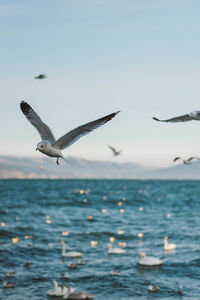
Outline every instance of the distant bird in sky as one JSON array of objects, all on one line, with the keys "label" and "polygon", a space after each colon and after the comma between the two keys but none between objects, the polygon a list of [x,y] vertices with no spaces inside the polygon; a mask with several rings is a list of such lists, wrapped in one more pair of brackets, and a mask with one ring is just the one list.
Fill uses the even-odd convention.
[{"label": "distant bird in sky", "polygon": [[196,111],[183,115],[175,117],[174,117],[170,119],[161,120],[155,117],[153,117],[154,120],[162,122],[173,122],[171,123],[180,122],[185,122],[193,120],[197,120],[200,121],[200,111]]},{"label": "distant bird in sky", "polygon": [[108,146],[112,151],[113,152],[113,156],[119,156],[122,151],[123,150],[117,150],[113,147],[109,145]]},{"label": "distant bird in sky", "polygon": [[181,159],[182,160],[184,164],[192,164],[192,162],[191,161],[195,159],[198,160],[200,160],[200,158],[196,157],[191,157],[188,159],[184,159],[180,157],[175,157],[177,158],[174,158],[173,162],[174,162]]},{"label": "distant bird in sky", "polygon": [[42,141],[37,144],[36,150],[38,150],[44,154],[48,156],[57,158],[56,163],[59,164],[59,158],[65,159],[61,151],[62,150],[69,147],[74,143],[81,137],[89,133],[95,129],[103,125],[109,121],[119,113],[119,111],[108,115],[94,121],[87,123],[72,130],[57,140],[55,138],[52,132],[48,126],[43,122],[37,114],[27,102],[21,101],[20,106],[22,111],[28,120],[38,131],[41,137]]},{"label": "distant bird in sky", "polygon": [[41,79],[39,80],[47,78],[45,74],[40,74],[34,78],[37,79]]}]

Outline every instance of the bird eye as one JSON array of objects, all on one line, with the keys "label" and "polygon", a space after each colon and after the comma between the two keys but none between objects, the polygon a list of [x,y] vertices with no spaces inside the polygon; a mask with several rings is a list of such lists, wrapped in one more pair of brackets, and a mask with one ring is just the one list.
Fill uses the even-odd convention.
[{"label": "bird eye", "polygon": [[43,145],[39,146],[42,148],[43,148]]}]

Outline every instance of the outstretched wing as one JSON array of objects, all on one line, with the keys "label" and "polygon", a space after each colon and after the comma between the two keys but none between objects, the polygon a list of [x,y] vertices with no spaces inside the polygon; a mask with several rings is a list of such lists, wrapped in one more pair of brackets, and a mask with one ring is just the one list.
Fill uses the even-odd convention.
[{"label": "outstretched wing", "polygon": [[187,160],[190,161],[194,159],[199,160],[200,160],[200,158],[196,157],[191,157]]},{"label": "outstretched wing", "polygon": [[161,120],[155,117],[153,117],[154,120],[162,122],[173,122],[171,123],[180,122],[185,122],[193,120],[193,117],[191,115],[187,114],[180,116],[169,119],[163,120]]},{"label": "outstretched wing", "polygon": [[66,148],[70,146],[74,143],[81,137],[88,134],[95,129],[103,125],[109,121],[119,113],[119,111],[114,113],[113,113],[97,120],[93,121],[78,127],[69,132],[65,135],[58,139],[52,146],[61,150]]},{"label": "outstretched wing", "polygon": [[177,158],[174,158],[173,162],[174,162],[180,159],[180,157],[175,157]]},{"label": "outstretched wing", "polygon": [[109,145],[107,146],[112,150],[115,155],[117,152],[115,148]]},{"label": "outstretched wing", "polygon": [[46,140],[50,142],[50,143],[54,143],[55,141],[53,134],[48,126],[44,123],[42,121],[35,111],[32,108],[29,104],[23,101],[20,104],[21,109],[24,114],[28,120],[38,131],[42,139],[42,140]]}]

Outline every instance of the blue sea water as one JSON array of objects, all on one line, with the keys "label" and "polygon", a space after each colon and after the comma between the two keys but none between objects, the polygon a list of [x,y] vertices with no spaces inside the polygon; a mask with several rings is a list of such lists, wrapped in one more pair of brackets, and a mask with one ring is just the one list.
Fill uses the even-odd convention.
[{"label": "blue sea water", "polygon": [[[0,180],[0,187],[0,299],[24,300],[31,299],[48,299],[47,290],[52,289],[52,281],[56,280],[59,285],[67,283],[72,287],[94,294],[94,299],[123,299],[200,299],[200,181],[165,181],[109,180]],[[66,241],[66,251],[71,250],[82,251],[83,259],[87,261],[85,265],[78,265],[77,269],[72,270],[67,267],[74,260],[61,258],[61,240]],[[156,268],[145,268],[138,265],[138,256],[140,252],[163,259],[163,265]],[[118,242],[126,242],[125,254],[109,255],[107,246],[110,237],[115,237],[114,247],[119,247]],[[166,234],[169,238],[169,242],[177,244],[176,251],[165,253],[163,247],[163,239]],[[161,289],[156,293],[149,293],[147,289],[149,284],[158,285]],[[3,288],[2,284],[5,280],[14,283],[14,288]],[[6,272],[15,271],[15,275],[10,278],[6,278]],[[183,286],[183,296],[178,294],[179,285]],[[91,249],[91,241],[98,241],[98,245]],[[117,276],[111,275],[110,270],[119,271]],[[144,237],[140,239],[136,236],[140,232],[144,233]],[[62,274],[69,272],[69,278],[65,279]],[[14,244],[12,238],[19,238],[18,242]],[[63,236],[62,232],[69,232],[69,236]],[[31,263],[29,267],[23,265],[27,262]],[[88,216],[93,216],[92,220],[88,220]],[[124,234],[117,234],[120,229]],[[103,214],[102,209],[107,210]]]}]

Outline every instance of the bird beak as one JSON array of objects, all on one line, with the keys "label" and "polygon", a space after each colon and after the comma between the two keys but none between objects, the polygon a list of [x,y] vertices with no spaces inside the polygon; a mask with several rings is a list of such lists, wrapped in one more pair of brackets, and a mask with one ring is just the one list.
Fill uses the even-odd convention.
[{"label": "bird beak", "polygon": [[39,148],[36,148],[36,152],[38,149]]}]

